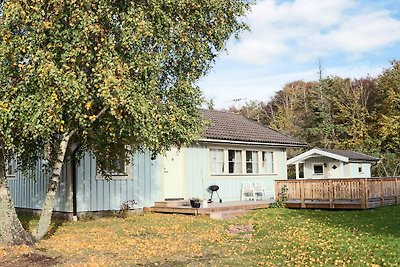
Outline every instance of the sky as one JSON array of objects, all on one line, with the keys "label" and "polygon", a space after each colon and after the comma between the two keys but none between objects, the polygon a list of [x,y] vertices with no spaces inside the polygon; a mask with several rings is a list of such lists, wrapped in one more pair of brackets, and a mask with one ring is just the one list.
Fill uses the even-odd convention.
[{"label": "sky", "polygon": [[227,44],[227,52],[221,54],[207,76],[203,77],[198,84],[207,100],[213,99],[216,109],[223,109],[233,105],[239,106],[250,100],[267,101],[287,83],[298,80],[309,81],[318,80],[318,68],[322,66],[324,76],[335,75],[345,78],[358,78],[368,76],[377,76],[385,69],[390,67],[390,60],[400,59],[400,0],[280,0],[263,0],[256,3],[248,14],[245,20],[251,27],[251,31],[242,33],[239,40],[231,39]]}]

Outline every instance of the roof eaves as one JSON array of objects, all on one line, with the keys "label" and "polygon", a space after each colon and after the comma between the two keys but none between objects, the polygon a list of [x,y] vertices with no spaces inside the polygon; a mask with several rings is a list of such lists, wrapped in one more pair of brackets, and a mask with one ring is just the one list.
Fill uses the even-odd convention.
[{"label": "roof eaves", "polygon": [[299,147],[306,147],[307,145],[308,144],[301,143],[297,143],[277,142],[269,142],[251,141],[241,140],[223,139],[205,138],[201,138],[197,140],[202,142],[219,143],[241,144],[254,145],[265,145],[272,146]]}]

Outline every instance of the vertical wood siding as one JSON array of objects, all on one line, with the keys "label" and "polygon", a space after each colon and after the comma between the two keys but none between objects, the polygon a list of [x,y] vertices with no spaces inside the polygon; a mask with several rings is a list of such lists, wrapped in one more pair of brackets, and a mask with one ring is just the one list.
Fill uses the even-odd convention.
[{"label": "vertical wood siding", "polygon": [[325,175],[326,170],[324,166],[324,175],[317,175],[313,174],[313,163],[326,163],[333,162],[337,163],[337,166],[342,169],[341,171],[342,175],[336,178],[366,178],[371,177],[371,169],[370,171],[371,163],[360,163],[363,169],[363,173],[359,173],[358,170],[359,163],[352,163],[354,162],[340,164],[339,161],[332,159],[328,157],[315,157],[306,160],[304,166],[305,170],[304,172],[305,178],[316,178],[318,179],[327,178]]},{"label": "vertical wood siding", "polygon": [[132,165],[131,172],[128,178],[123,178],[119,179],[115,178],[113,180],[97,179],[96,163],[94,158],[87,152],[77,167],[77,212],[94,211],[119,210],[123,202],[131,200],[135,200],[137,204],[135,207],[139,208],[153,205],[155,201],[160,200],[162,191],[161,185],[159,159],[151,160],[149,153],[136,153]]},{"label": "vertical wood siding", "polygon": [[[42,209],[48,186],[49,180],[49,175],[42,172],[42,162],[38,161],[35,171],[35,175],[30,176],[28,175],[24,175],[19,171],[17,171],[16,178],[8,180],[14,205],[18,208],[35,209]],[[68,191],[67,180],[67,176],[70,175],[70,169],[65,166],[64,164],[57,193],[57,197],[55,211],[66,212],[70,211],[67,201]]]}]

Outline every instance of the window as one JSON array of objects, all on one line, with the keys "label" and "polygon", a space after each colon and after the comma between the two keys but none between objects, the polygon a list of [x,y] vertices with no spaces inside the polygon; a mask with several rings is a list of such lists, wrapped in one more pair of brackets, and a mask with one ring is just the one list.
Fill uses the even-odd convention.
[{"label": "window", "polygon": [[314,174],[319,174],[317,175],[323,174],[323,164],[314,164],[313,166],[313,170]]},{"label": "window", "polygon": [[274,157],[275,156],[273,151],[269,151],[247,150],[238,148],[236,149],[230,149],[220,148],[209,148],[209,169],[211,175],[219,175],[242,174],[256,175],[261,174],[275,174]]},{"label": "window", "polygon": [[301,164],[300,162],[298,166],[299,170],[299,178],[305,178],[304,173],[304,166],[305,166],[304,162],[301,162]]},{"label": "window", "polygon": [[228,167],[229,173],[233,173],[234,174],[238,173],[242,173],[242,151],[240,150],[228,150]]},{"label": "window", "polygon": [[258,168],[258,152],[256,151],[246,151],[246,173],[259,173]]},{"label": "window", "polygon": [[274,173],[274,159],[273,152],[262,151],[262,169],[264,173]]},{"label": "window", "polygon": [[114,170],[106,172],[104,176],[103,175],[98,169],[98,171],[96,177],[96,179],[132,179],[132,175],[131,173],[132,169],[131,166],[133,163],[133,157],[131,161],[128,165],[125,160],[126,159],[115,159],[111,162],[109,163],[109,167],[113,166]]},{"label": "window", "polygon": [[359,164],[358,167],[358,171],[359,173],[363,173],[363,169],[362,164]]},{"label": "window", "polygon": [[109,165],[113,165],[115,168],[116,169],[109,174],[112,176],[127,176],[127,172],[126,168],[125,161],[124,159],[116,159]]},{"label": "window", "polygon": [[13,159],[8,160],[6,166],[6,177],[9,178],[14,178],[16,177],[17,165],[17,161],[14,157]]},{"label": "window", "polygon": [[225,169],[224,158],[224,150],[222,149],[210,149],[210,158],[211,174],[221,174],[225,173],[224,167]]}]

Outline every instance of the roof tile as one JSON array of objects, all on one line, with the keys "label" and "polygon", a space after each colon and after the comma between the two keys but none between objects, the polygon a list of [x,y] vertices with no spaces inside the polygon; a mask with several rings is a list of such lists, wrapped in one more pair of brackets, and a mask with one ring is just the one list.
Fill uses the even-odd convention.
[{"label": "roof tile", "polygon": [[210,121],[210,125],[208,125],[203,134],[203,137],[210,139],[214,139],[238,141],[280,144],[288,146],[305,146],[305,143],[289,136],[285,135],[251,120],[246,118],[241,115],[226,111],[207,110],[201,109],[200,112],[205,120]]}]

